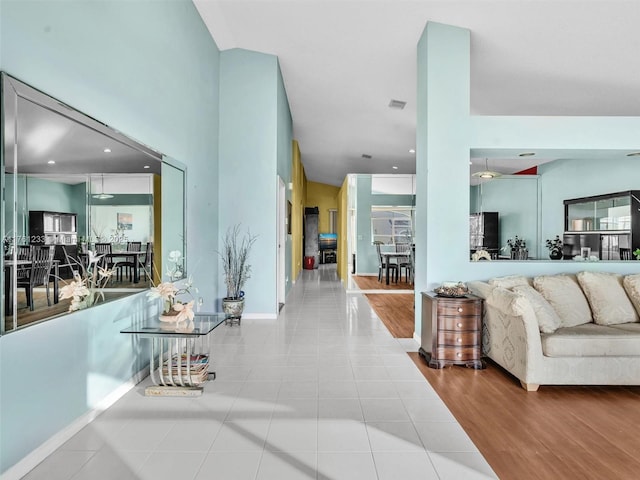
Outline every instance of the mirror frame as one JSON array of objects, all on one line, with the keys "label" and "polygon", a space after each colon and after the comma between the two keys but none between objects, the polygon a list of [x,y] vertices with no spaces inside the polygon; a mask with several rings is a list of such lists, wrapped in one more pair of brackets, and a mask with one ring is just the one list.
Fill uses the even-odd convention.
[{"label": "mirror frame", "polygon": [[[71,121],[136,150],[150,159],[150,168],[140,173],[155,174],[154,179],[160,185],[162,170],[165,163],[183,172],[182,190],[184,199],[181,225],[184,252],[186,248],[186,169],[184,165],[141,143],[113,128],[34,88],[4,72],[0,72],[0,117],[3,127],[0,132],[0,185],[1,191],[0,206],[3,210],[1,228],[3,239],[12,238],[15,245],[17,232],[16,217],[17,203],[15,194],[13,200],[13,217],[11,226],[7,225],[6,210],[9,206],[5,187],[7,186],[6,167],[10,166],[13,172],[19,174],[17,126],[18,122],[18,101],[23,99],[62,116]],[[68,314],[73,312],[63,312],[38,320],[18,328],[17,311],[14,310],[11,328],[6,329],[5,308],[5,290],[3,273],[2,303],[0,301],[0,335],[12,332],[32,325]],[[163,227],[160,195],[154,194],[154,241],[161,232]],[[85,174],[89,178],[92,174],[105,173],[101,165],[95,169],[86,167],[85,171],[77,171],[76,174]],[[14,301],[17,297],[16,274],[14,269],[13,287]],[[0,258],[0,265],[4,273],[4,253]],[[131,289],[131,295],[149,287]],[[154,259],[161,265],[163,253]],[[16,187],[18,175],[13,175],[14,187]],[[157,271],[162,272],[161,266]],[[16,255],[14,248],[14,260]]]}]

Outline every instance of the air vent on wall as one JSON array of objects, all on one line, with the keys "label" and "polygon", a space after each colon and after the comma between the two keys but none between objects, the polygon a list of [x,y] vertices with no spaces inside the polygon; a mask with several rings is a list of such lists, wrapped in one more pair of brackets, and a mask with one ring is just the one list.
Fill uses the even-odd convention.
[{"label": "air vent on wall", "polygon": [[392,99],[389,104],[390,109],[391,108],[400,109],[404,109],[405,105],[406,107],[406,103],[407,102],[403,101]]},{"label": "air vent on wall", "polygon": [[372,155],[366,154],[362,154],[362,158],[369,159],[373,158],[372,157]]}]

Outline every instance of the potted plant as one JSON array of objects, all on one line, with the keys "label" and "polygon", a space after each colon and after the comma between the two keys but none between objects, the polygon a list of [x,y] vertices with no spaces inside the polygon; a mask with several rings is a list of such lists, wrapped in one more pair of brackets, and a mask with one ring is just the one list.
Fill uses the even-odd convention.
[{"label": "potted plant", "polygon": [[520,238],[516,235],[513,239],[509,238],[507,241],[507,246],[510,250],[510,258],[516,260],[526,260],[528,257],[528,250],[524,239]]},{"label": "potted plant", "polygon": [[559,236],[560,235],[556,235],[555,239],[546,239],[546,245],[549,250],[549,257],[554,260],[558,260],[563,258],[563,243]]},{"label": "potted plant", "polygon": [[218,253],[222,261],[223,271],[227,292],[227,296],[222,299],[222,305],[223,311],[228,317],[240,319],[244,306],[244,292],[242,289],[250,276],[251,267],[248,261],[249,254],[252,247],[256,240],[257,236],[250,234],[248,230],[243,236],[240,232],[240,224],[229,228],[223,238],[222,249]]}]

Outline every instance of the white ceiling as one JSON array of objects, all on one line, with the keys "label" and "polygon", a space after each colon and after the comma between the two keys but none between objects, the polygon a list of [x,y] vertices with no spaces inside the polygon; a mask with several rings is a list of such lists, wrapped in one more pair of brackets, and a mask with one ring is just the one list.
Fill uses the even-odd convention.
[{"label": "white ceiling", "polygon": [[[560,0],[550,1],[528,0],[413,1],[331,0],[193,0],[220,49],[241,48],[278,55],[292,113],[295,138],[299,143],[308,180],[340,186],[347,173],[415,173],[415,155],[408,152],[415,146],[416,103],[416,44],[427,22],[440,22],[471,30],[471,113],[483,115],[549,115],[640,116],[640,2],[633,0]],[[407,101],[404,110],[390,109],[388,105],[391,99]],[[361,158],[363,154],[372,155],[372,159]]]}]

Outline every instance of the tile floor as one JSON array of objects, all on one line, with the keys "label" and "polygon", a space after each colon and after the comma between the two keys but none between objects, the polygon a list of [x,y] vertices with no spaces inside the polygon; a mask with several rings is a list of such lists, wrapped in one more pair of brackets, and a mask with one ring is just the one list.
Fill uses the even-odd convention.
[{"label": "tile floor", "polygon": [[150,380],[142,382],[28,474],[25,480],[104,480],[150,479],[157,480],[306,480],[382,480],[403,478],[471,480],[497,478],[487,463],[405,352],[418,350],[414,339],[393,339],[361,294],[347,294],[336,276],[335,265],[323,265],[318,270],[303,270],[277,320],[243,320],[241,326],[220,326],[211,337],[217,379],[206,384],[202,398],[144,397],[144,387]]}]

